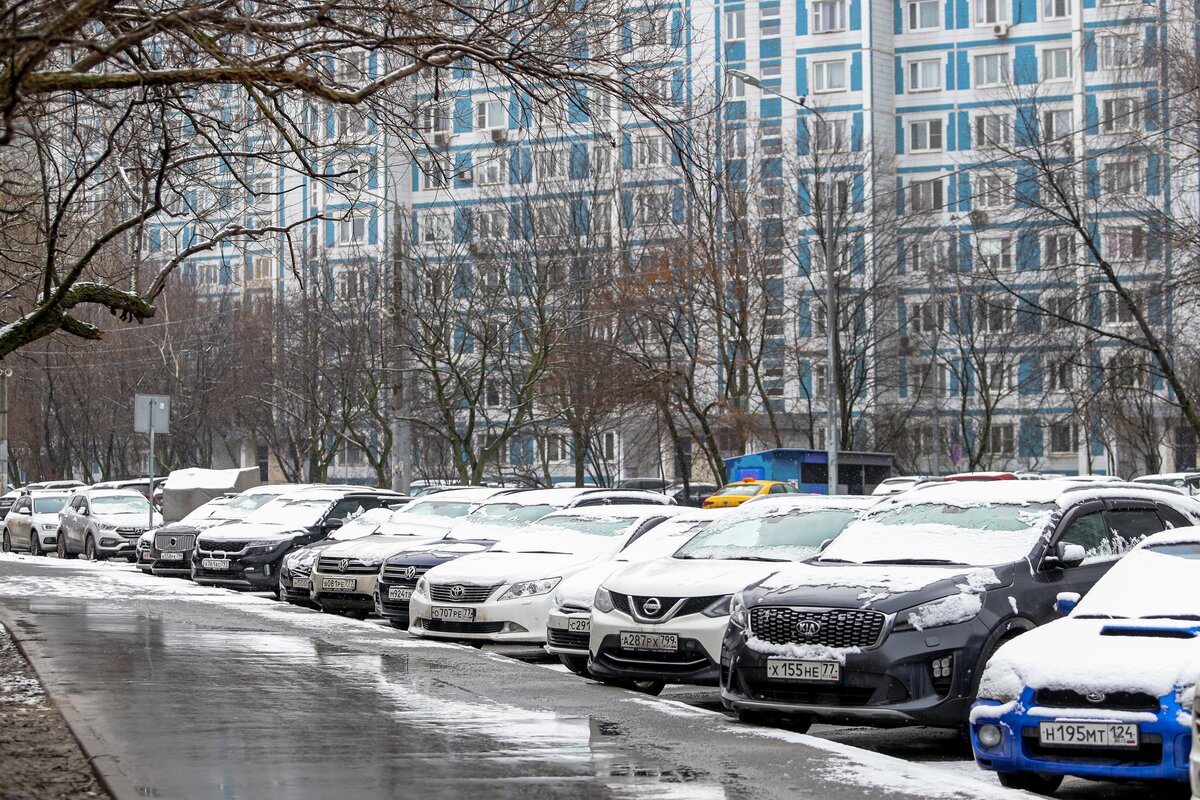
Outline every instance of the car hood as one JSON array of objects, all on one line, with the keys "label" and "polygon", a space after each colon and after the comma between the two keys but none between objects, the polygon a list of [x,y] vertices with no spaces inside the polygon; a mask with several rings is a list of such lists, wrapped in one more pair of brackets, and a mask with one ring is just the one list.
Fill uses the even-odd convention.
[{"label": "car hood", "polygon": [[821,565],[802,563],[784,566],[758,585],[750,588],[745,595],[748,605],[779,604],[842,608],[869,608],[886,613],[894,613],[916,605],[956,594],[980,594],[987,590],[1012,585],[1013,569],[1010,565],[985,568],[960,566],[858,565]]},{"label": "car hood", "polygon": [[707,596],[733,593],[767,577],[788,564],[773,562],[715,559],[695,559],[661,558],[641,564],[627,566],[611,574],[603,584],[606,589],[624,594],[643,596]]},{"label": "car hood", "polygon": [[282,525],[274,525],[266,523],[232,523],[224,525],[220,525],[203,532],[203,538],[207,541],[237,541],[251,539],[271,540],[276,539],[280,540],[292,538],[304,530]]},{"label": "car hood", "polygon": [[[31,515],[32,521],[37,524],[42,525],[57,525],[59,518],[59,512],[49,512],[47,513],[36,513]],[[141,519],[145,519],[143,515],[138,515]]]},{"label": "car hood", "polygon": [[1200,624],[1195,621],[1159,620],[1085,619],[1070,617],[1055,621],[1017,637],[1002,646],[989,661],[980,685],[980,697],[1014,700],[1024,687],[1039,689],[1073,689],[1087,692],[1141,691],[1160,697],[1180,687],[1192,687],[1200,674]]},{"label": "car hood", "polygon": [[416,565],[420,566],[435,565],[467,555],[486,551],[495,543],[490,541],[461,541],[455,542],[443,540],[417,547],[413,547],[388,557],[386,563],[396,565]]},{"label": "car hood", "polygon": [[554,595],[555,605],[559,607],[567,605],[583,608],[591,608],[596,591],[603,581],[614,572],[629,565],[610,561],[588,565],[573,575],[564,579],[557,588]]},{"label": "car hood", "polygon": [[[138,513],[104,514],[93,514],[92,519],[99,523],[121,527],[146,527],[149,520],[146,513],[136,512]],[[155,512],[154,518],[155,524],[161,524],[161,516]]]},{"label": "car hood", "polygon": [[323,554],[329,557],[350,557],[362,559],[384,559],[394,554],[411,550],[413,548],[439,540],[434,538],[372,535],[359,539],[335,542]]},{"label": "car hood", "polygon": [[435,567],[426,576],[430,582],[439,583],[457,582],[479,584],[533,580],[550,577],[565,577],[572,575],[593,562],[594,557],[569,554],[542,554],[481,552],[462,557]]}]

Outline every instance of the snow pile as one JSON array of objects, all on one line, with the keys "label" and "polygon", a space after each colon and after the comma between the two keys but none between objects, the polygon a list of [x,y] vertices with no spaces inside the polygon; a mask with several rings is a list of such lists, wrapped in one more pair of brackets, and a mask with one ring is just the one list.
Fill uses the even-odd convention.
[{"label": "snow pile", "polygon": [[792,659],[822,661],[834,661],[845,665],[846,655],[861,653],[861,649],[857,647],[847,648],[836,648],[813,644],[774,644],[751,635],[747,638],[746,646],[756,652]]},{"label": "snow pile", "polygon": [[969,621],[978,615],[982,608],[982,600],[979,594],[965,592],[950,596],[942,600],[922,605],[908,614],[908,621],[917,631]]}]

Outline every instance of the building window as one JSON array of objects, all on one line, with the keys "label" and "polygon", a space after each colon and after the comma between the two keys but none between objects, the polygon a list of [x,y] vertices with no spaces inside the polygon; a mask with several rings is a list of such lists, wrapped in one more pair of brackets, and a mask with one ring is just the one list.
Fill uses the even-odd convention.
[{"label": "building window", "polygon": [[647,14],[636,20],[636,45],[640,47],[665,46],[669,41],[669,21],[665,14]]},{"label": "building window", "polygon": [[814,62],[813,67],[813,92],[838,92],[847,90],[846,62],[842,60]]},{"label": "building window", "polygon": [[554,181],[566,179],[568,175],[568,154],[566,148],[547,148],[536,151],[535,158],[536,179],[540,182]]},{"label": "building window", "polygon": [[338,299],[349,301],[358,299],[361,280],[361,276],[358,269],[350,267],[342,270],[338,275]]},{"label": "building window", "polygon": [[1042,299],[1042,304],[1046,311],[1045,324],[1048,329],[1062,329],[1074,323],[1077,303],[1076,298],[1071,294],[1053,294],[1048,297]]},{"label": "building window", "polygon": [[743,99],[746,95],[746,84],[742,79],[736,76],[732,76],[731,80],[727,79],[728,99]]},{"label": "building window", "polygon": [[1049,432],[1050,452],[1055,453],[1075,453],[1079,447],[1079,429],[1077,424],[1069,421],[1059,421],[1051,423]]},{"label": "building window", "polygon": [[565,437],[554,434],[550,434],[545,437],[544,444],[544,450],[547,461],[552,462],[564,461],[569,459],[569,451]]},{"label": "building window", "polygon": [[503,101],[498,100],[485,100],[475,102],[475,130],[506,128],[507,123]]},{"label": "building window", "polygon": [[365,132],[367,127],[366,117],[360,110],[349,107],[343,107],[338,109],[337,117],[339,135],[343,136],[357,134]]},{"label": "building window", "polygon": [[779,4],[769,6],[760,6],[760,37],[770,37],[779,36],[781,32],[781,13]]},{"label": "building window", "polygon": [[1108,291],[1103,294],[1104,301],[1103,306],[1105,324],[1111,325],[1127,325],[1136,322],[1134,307],[1142,307],[1144,303],[1144,294],[1130,291],[1130,297],[1128,301],[1114,291]]},{"label": "building window", "polygon": [[[845,210],[848,206],[850,194],[850,182],[845,179],[838,179],[833,181],[833,195],[835,207],[840,210]],[[782,203],[780,198],[767,198],[760,203],[760,207],[764,209],[763,214],[767,213],[766,209],[771,209],[775,216],[782,216]],[[820,180],[815,187],[815,195],[816,207],[823,210],[825,201],[827,185],[825,180]]]},{"label": "building window", "polygon": [[1045,267],[1052,268],[1058,268],[1072,266],[1074,262],[1074,235],[1066,233],[1052,233],[1043,237],[1043,243],[1042,262]]},{"label": "building window", "polygon": [[636,217],[638,226],[649,226],[665,224],[671,222],[672,200],[670,191],[662,191],[644,190],[637,195]]},{"label": "building window", "polygon": [[507,182],[508,156],[506,152],[498,148],[485,155],[480,152],[480,158],[476,163],[473,170],[475,183],[479,185],[496,185]]},{"label": "building window", "polygon": [[1015,451],[1015,433],[1013,424],[1008,423],[994,424],[990,427],[987,444],[988,454],[995,456],[1001,456],[1012,455]]},{"label": "building window", "polygon": [[997,237],[993,238],[982,238],[979,242],[979,253],[982,267],[992,274],[1012,271],[1012,242],[1011,237]]},{"label": "building window", "polygon": [[603,449],[605,461],[611,461],[615,459],[616,447],[616,434],[611,432],[606,432],[603,437]]},{"label": "building window", "polygon": [[908,327],[911,333],[931,333],[943,330],[945,321],[945,303],[934,301],[925,301],[925,302],[910,304],[909,309]]},{"label": "building window", "polygon": [[503,401],[504,389],[502,381],[498,379],[487,379],[485,383],[485,405],[489,407],[500,407]]},{"label": "building window", "polygon": [[1139,66],[1141,61],[1143,44],[1137,35],[1127,34],[1109,34],[1098,37],[1099,60],[1101,68],[1123,68]]},{"label": "building window", "polygon": [[816,120],[814,126],[814,147],[819,152],[840,152],[846,150],[847,130],[847,120]]},{"label": "building window", "polygon": [[908,68],[909,92],[933,91],[942,89],[942,59],[927,59],[909,62]]},{"label": "building window", "polygon": [[916,274],[929,273],[938,267],[942,262],[942,246],[940,242],[931,238],[927,238],[909,244],[906,254],[907,258],[906,268],[909,273]]},{"label": "building window", "polygon": [[1104,231],[1104,255],[1110,261],[1138,261],[1145,259],[1144,236],[1143,228],[1131,226],[1109,227]]},{"label": "building window", "polygon": [[611,172],[611,147],[607,145],[594,145],[591,150],[591,161],[590,166],[593,177],[598,178],[603,178],[609,176]]},{"label": "building window", "polygon": [[909,31],[932,30],[940,28],[940,0],[910,0],[907,5],[907,23]]},{"label": "building window", "polygon": [[908,186],[908,196],[910,208],[913,212],[921,212],[938,210],[943,208],[944,200],[943,181],[939,178],[931,180],[916,182]]},{"label": "building window", "polygon": [[611,207],[606,203],[602,202],[598,202],[591,205],[589,219],[591,235],[603,236],[611,233]]},{"label": "building window", "polygon": [[1011,331],[1013,324],[1013,307],[1011,302],[998,298],[985,298],[977,298],[976,305],[976,322],[977,330],[981,333],[1001,333]]},{"label": "building window", "polygon": [[1067,137],[1073,134],[1073,112],[1068,109],[1043,111],[1042,117],[1043,139],[1048,142]]},{"label": "building window", "polygon": [[976,177],[975,193],[977,208],[991,210],[1009,208],[1012,204],[1011,186],[1012,182],[1010,177],[997,174],[983,174]]},{"label": "building window", "polygon": [[1140,114],[1138,106],[1133,98],[1118,97],[1103,100],[1101,104],[1101,130],[1105,133],[1131,132],[1138,130]]},{"label": "building window", "polygon": [[974,19],[975,25],[990,25],[1006,20],[1005,8],[1006,4],[1004,0],[975,0],[975,10]]},{"label": "building window", "polygon": [[422,242],[429,244],[449,241],[451,237],[452,223],[450,215],[446,213],[436,212],[426,212],[422,218],[420,228],[420,237]]},{"label": "building window", "polygon": [[666,136],[646,136],[638,139],[637,144],[637,164],[641,167],[649,167],[667,165],[671,160],[671,144]]},{"label": "building window", "polygon": [[427,190],[432,190],[446,188],[450,170],[448,163],[442,158],[430,158],[420,161],[422,177],[422,189]]},{"label": "building window", "polygon": [[532,209],[533,224],[535,233],[540,236],[552,238],[566,236],[569,230],[568,217],[566,210],[556,205],[543,205]]},{"label": "building window", "polygon": [[980,148],[1006,145],[1011,142],[1011,117],[1006,114],[985,114],[975,117],[975,128],[976,146]]},{"label": "building window", "polygon": [[485,240],[498,240],[507,238],[508,232],[508,212],[504,210],[477,211],[471,216],[477,238]]},{"label": "building window", "polygon": [[974,60],[975,72],[975,87],[980,88],[1004,86],[1009,84],[1009,53],[991,53],[993,54],[977,55]]},{"label": "building window", "polygon": [[759,129],[759,142],[761,154],[769,156],[781,154],[783,152],[782,123],[762,123]]},{"label": "building window", "polygon": [[1072,78],[1072,67],[1071,50],[1067,48],[1045,49],[1042,54],[1043,62],[1042,76],[1044,80],[1060,80]]},{"label": "building window", "polygon": [[1127,197],[1142,193],[1144,189],[1142,161],[1135,159],[1127,159],[1105,162],[1102,167],[1102,189],[1105,196],[1118,197]]},{"label": "building window", "polygon": [[1072,12],[1071,0],[1043,0],[1042,4],[1043,18],[1047,19],[1064,18],[1069,17]]},{"label": "building window", "polygon": [[909,146],[911,152],[929,152],[943,150],[943,119],[913,121],[909,123]]},{"label": "building window", "polygon": [[420,125],[422,130],[426,132],[449,132],[452,128],[451,116],[447,104],[441,103],[436,103],[428,106],[422,110],[420,117]]},{"label": "building window", "polygon": [[813,33],[823,33],[843,30],[845,26],[845,0],[813,0],[813,20],[812,29]]},{"label": "building window", "polygon": [[773,60],[774,61],[764,62],[760,65],[760,74],[764,79],[777,78],[781,77],[782,71],[781,62]]},{"label": "building window", "polygon": [[1110,385],[1114,387],[1128,389],[1141,389],[1145,387],[1147,375],[1146,364],[1134,354],[1118,354],[1110,359],[1106,366]]},{"label": "building window", "polygon": [[1047,390],[1051,392],[1064,392],[1074,388],[1074,365],[1066,359],[1048,361],[1046,370],[1047,380]]},{"label": "building window", "polygon": [[367,220],[365,216],[351,216],[339,220],[338,227],[338,244],[349,244],[365,241],[366,236]]},{"label": "building window", "polygon": [[979,364],[981,386],[986,387],[988,391],[996,394],[1011,391],[1013,387],[1013,372],[1012,365],[1001,361],[985,362]]},{"label": "building window", "polygon": [[362,467],[366,462],[366,456],[362,447],[356,443],[346,442],[343,446],[339,458],[340,465],[344,467]]},{"label": "building window", "polygon": [[730,41],[737,40],[741,40],[745,38],[745,12],[741,9],[735,10],[727,10],[724,15],[725,25],[725,39]]}]

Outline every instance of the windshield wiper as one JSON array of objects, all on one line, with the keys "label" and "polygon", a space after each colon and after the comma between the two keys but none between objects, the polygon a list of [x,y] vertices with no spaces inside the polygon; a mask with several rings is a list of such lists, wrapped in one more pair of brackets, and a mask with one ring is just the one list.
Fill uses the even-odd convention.
[{"label": "windshield wiper", "polygon": [[943,559],[917,558],[901,558],[897,559],[887,559],[866,561],[860,563],[871,565],[885,564],[906,565],[946,565],[967,566],[961,562]]},{"label": "windshield wiper", "polygon": [[792,560],[783,558],[774,558],[763,556],[738,556],[731,559],[732,560],[763,561],[761,562],[781,562],[786,563]]},{"label": "windshield wiper", "polygon": [[499,552],[518,552],[524,554],[554,554],[569,555],[571,554],[561,551],[556,551],[536,550],[530,551],[496,551]]},{"label": "windshield wiper", "polygon": [[1076,614],[1071,616],[1074,619],[1125,619],[1122,617],[1117,617],[1113,615],[1105,614]]},{"label": "windshield wiper", "polygon": [[836,558],[831,558],[819,557],[813,561],[816,563],[841,563],[845,564],[854,563],[858,562],[852,562],[846,559]]},{"label": "windshield wiper", "polygon": [[1155,615],[1148,615],[1140,617],[1140,619],[1173,619],[1191,621],[1195,621],[1200,620],[1200,615],[1192,614],[1159,614]]}]

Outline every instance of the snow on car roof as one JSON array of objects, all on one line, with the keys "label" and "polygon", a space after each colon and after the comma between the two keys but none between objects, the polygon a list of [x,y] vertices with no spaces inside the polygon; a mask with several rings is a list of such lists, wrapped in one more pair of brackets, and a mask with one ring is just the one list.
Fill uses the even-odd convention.
[{"label": "snow on car roof", "polygon": [[1182,499],[1185,494],[1169,487],[1152,488],[1128,484],[1079,482],[1049,480],[1045,481],[998,481],[954,482],[923,484],[914,491],[880,499],[880,508],[931,502],[936,502],[965,507],[995,504],[1027,503],[1038,504],[1053,503],[1063,505],[1087,498],[1119,497],[1132,499],[1159,500]]},{"label": "snow on car roof", "polygon": [[1200,526],[1187,526],[1167,530],[1148,536],[1141,540],[1134,549],[1142,549],[1173,544],[1185,544],[1200,543]]},{"label": "snow on car roof", "polygon": [[611,504],[613,505],[589,506],[562,510],[553,512],[538,520],[538,523],[564,517],[587,517],[600,519],[633,518],[670,515],[675,507],[646,504]]},{"label": "snow on car roof", "polygon": [[482,502],[497,496],[506,496],[510,494],[517,494],[512,489],[480,486],[476,487],[461,487],[442,491],[420,497],[407,504],[406,508],[413,510],[409,513],[420,513],[419,508],[425,505],[442,502]]},{"label": "snow on car roof", "polygon": [[818,494],[792,494],[790,495],[762,495],[745,502],[739,507],[743,509],[753,508],[768,513],[770,509],[787,511],[794,508],[833,509],[842,509],[846,508],[862,510],[872,507],[881,500],[878,496],[864,495],[845,495],[833,496]]}]

